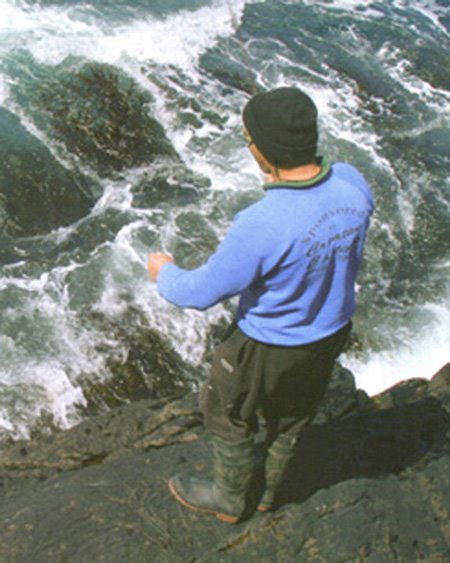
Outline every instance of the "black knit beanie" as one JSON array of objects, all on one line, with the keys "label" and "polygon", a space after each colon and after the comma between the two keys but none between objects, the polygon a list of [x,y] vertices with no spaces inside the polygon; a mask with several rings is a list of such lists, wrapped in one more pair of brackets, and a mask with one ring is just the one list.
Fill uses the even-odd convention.
[{"label": "black knit beanie", "polygon": [[316,154],[318,136],[317,127],[317,109],[310,97],[298,89],[291,87],[283,87],[254,96],[245,106],[243,112],[243,118],[244,124],[256,146],[271,164],[280,168],[288,169],[313,162]]}]

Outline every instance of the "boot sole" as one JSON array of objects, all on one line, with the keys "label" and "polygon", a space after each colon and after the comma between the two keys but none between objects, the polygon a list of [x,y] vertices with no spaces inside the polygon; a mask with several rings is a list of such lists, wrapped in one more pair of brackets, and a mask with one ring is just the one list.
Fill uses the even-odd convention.
[{"label": "boot sole", "polygon": [[180,496],[173,483],[171,478],[168,483],[169,489],[172,494],[176,499],[179,502],[188,508],[195,512],[201,512],[213,515],[220,520],[230,524],[234,524],[238,522],[239,518],[234,516],[214,511],[204,508],[193,505],[188,502],[182,497]]}]

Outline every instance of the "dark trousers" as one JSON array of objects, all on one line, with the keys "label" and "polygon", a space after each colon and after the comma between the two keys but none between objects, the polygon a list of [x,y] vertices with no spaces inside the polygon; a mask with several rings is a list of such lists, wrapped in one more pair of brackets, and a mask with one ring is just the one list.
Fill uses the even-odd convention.
[{"label": "dark trousers", "polygon": [[351,327],[350,323],[336,333],[322,340],[310,344],[293,347],[285,347],[265,344],[248,338],[235,324],[230,329],[227,335],[215,352],[209,377],[202,389],[200,399],[206,430],[228,441],[240,441],[252,435],[257,429],[257,411],[261,413],[266,421],[268,433],[274,437],[280,433],[297,437],[303,428],[314,416],[327,387],[334,363],[345,343]]}]

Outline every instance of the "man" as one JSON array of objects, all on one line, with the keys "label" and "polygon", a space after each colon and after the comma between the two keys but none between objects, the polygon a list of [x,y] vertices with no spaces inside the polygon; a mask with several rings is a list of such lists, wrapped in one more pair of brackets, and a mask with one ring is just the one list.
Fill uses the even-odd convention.
[{"label": "man", "polygon": [[373,204],[370,189],[361,175],[350,164],[338,163],[331,166],[317,154],[317,111],[312,99],[296,88],[284,87],[254,96],[243,110],[244,130],[251,153],[266,176],[265,196],[236,216],[226,237],[206,263],[193,271],[176,267],[171,256],[159,253],[149,255],[149,272],[163,297],[178,306],[205,309],[236,294],[240,296],[235,323],[215,352],[209,378],[201,391],[201,404],[206,428],[212,435],[214,458],[214,479],[210,481],[187,475],[178,475],[169,481],[169,488],[176,499],[193,510],[210,513],[232,524],[240,519],[246,507],[246,498],[253,469],[253,437],[257,426],[256,411],[261,412],[266,421],[268,450],[265,466],[265,492],[258,506],[259,511],[269,510],[301,431],[313,417],[326,389],[333,365],[347,337],[355,307],[355,282]]}]

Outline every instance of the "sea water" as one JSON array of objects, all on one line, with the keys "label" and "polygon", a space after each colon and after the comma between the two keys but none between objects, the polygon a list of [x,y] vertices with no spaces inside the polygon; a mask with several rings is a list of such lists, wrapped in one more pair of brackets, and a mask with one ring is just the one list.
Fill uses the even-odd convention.
[{"label": "sea water", "polygon": [[[18,232],[0,238],[3,260],[0,266],[0,434],[15,438],[25,436],[48,415],[54,425],[64,428],[80,420],[80,405],[86,404],[82,384],[89,377],[109,382],[108,350],[126,354],[126,344],[94,323],[86,322],[86,309],[119,321],[131,305],[202,378],[211,327],[231,320],[234,302],[221,304],[206,312],[180,310],[163,301],[147,278],[146,259],[148,251],[170,251],[185,267],[194,267],[204,261],[224,234],[235,212],[261,197],[261,176],[246,147],[241,132],[241,109],[253,92],[284,85],[299,85],[316,100],[321,117],[320,149],[331,160],[346,160],[359,168],[372,186],[377,204],[358,285],[358,309],[354,321],[357,342],[341,359],[354,372],[358,385],[372,395],[407,377],[430,377],[449,360],[450,329],[449,274],[450,269],[449,188],[449,12],[445,1],[297,0],[126,0],[116,1],[0,0],[0,108],[19,118],[19,124],[66,171],[92,182],[94,201],[88,212],[77,214],[75,220],[27,234]],[[33,98],[33,91],[75,74],[87,62],[116,69],[146,95],[148,112],[160,123],[178,158],[141,162],[115,173],[103,173],[51,131],[61,131],[68,115],[49,126],[47,109]],[[164,196],[144,206],[135,189],[143,179],[166,177],[176,184],[181,173],[197,196],[194,200],[186,199],[182,188],[171,200]],[[0,196],[0,224],[9,225],[7,216]]]}]

